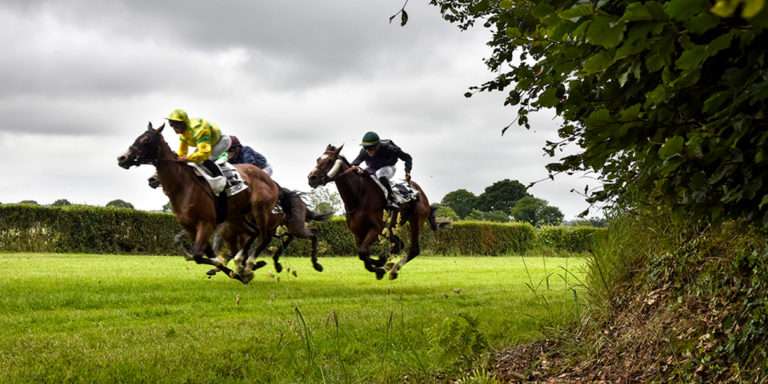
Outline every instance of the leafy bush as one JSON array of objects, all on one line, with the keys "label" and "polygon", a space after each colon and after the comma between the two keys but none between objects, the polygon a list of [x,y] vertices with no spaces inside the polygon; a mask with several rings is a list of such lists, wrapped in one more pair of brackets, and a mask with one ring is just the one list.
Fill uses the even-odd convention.
[{"label": "leafy bush", "polygon": [[538,247],[554,249],[570,252],[591,252],[597,237],[606,233],[605,228],[585,227],[587,226],[575,227],[568,227],[558,226],[556,227],[543,227],[537,230],[536,234],[537,238],[536,244]]},{"label": "leafy bush", "polygon": [[468,314],[458,314],[457,316],[444,319],[442,323],[436,325],[429,330],[433,353],[438,354],[441,359],[448,362],[457,370],[465,370],[471,368],[488,348],[488,344],[486,338],[478,328],[479,322],[477,318]]}]

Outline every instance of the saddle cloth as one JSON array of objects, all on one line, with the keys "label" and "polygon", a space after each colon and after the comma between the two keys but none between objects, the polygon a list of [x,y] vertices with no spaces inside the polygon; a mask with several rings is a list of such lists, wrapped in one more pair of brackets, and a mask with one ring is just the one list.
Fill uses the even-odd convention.
[{"label": "saddle cloth", "polygon": [[[390,180],[391,186],[394,195],[395,193],[395,198],[398,202],[400,204],[406,203],[418,200],[419,196],[418,191],[411,187],[409,183],[403,181],[396,183],[392,180]],[[388,197],[386,189],[381,183],[375,175],[371,175],[372,180],[379,186],[383,193],[386,199]]]},{"label": "saddle cloth", "polygon": [[243,191],[248,189],[248,187],[235,167],[224,160],[219,160],[215,162],[218,167],[222,171],[223,177],[212,177],[204,167],[195,163],[189,162],[188,165],[193,168],[196,174],[204,179],[212,189],[214,195],[219,195],[222,191],[226,191],[227,196],[233,196]]}]

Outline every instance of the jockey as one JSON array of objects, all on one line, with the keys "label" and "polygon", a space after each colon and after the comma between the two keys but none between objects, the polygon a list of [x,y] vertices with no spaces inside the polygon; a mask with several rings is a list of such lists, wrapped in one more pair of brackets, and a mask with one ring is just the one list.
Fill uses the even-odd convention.
[{"label": "jockey", "polygon": [[393,209],[398,209],[398,197],[393,193],[390,180],[395,175],[395,165],[398,159],[405,161],[405,180],[409,183],[411,179],[412,161],[412,157],[408,154],[404,152],[390,140],[380,140],[379,136],[374,132],[367,132],[364,136],[361,145],[363,147],[357,157],[352,163],[352,168],[359,170],[359,166],[364,160],[368,168],[365,170],[375,175],[387,191],[388,208]]},{"label": "jockey", "polygon": [[272,176],[273,170],[271,166],[263,155],[257,152],[250,147],[242,145],[237,137],[229,135],[231,142],[228,152],[228,161],[232,164],[252,164],[261,169],[269,175]]},{"label": "jockey", "polygon": [[[205,167],[214,178],[222,178],[213,182],[216,183],[226,184],[226,179],[219,168],[214,162],[223,154],[225,154],[230,146],[231,140],[229,136],[223,135],[217,125],[200,118],[190,119],[185,111],[180,109],[176,109],[170,113],[167,119],[169,123],[176,133],[180,135],[180,144],[177,153],[181,160],[197,163]],[[189,147],[196,147],[196,151],[188,155]]]}]

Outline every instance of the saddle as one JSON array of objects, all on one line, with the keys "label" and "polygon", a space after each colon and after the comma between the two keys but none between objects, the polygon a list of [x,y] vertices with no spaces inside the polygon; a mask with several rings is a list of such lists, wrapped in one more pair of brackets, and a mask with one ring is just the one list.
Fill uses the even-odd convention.
[{"label": "saddle", "polygon": [[218,160],[214,162],[219,168],[224,176],[215,177],[210,175],[208,170],[204,167],[195,163],[189,162],[186,164],[193,168],[196,174],[204,179],[210,186],[215,196],[218,196],[222,191],[226,191],[226,195],[229,197],[233,196],[249,188],[239,173],[236,168],[225,160]]},{"label": "saddle", "polygon": [[[400,204],[403,204],[418,200],[419,196],[418,191],[411,186],[408,182],[403,181],[396,183],[392,179],[391,184],[392,191],[395,196],[396,201]],[[384,187],[375,175],[370,175],[371,179],[379,186],[382,191],[386,200],[387,197],[388,199],[386,187]]]}]

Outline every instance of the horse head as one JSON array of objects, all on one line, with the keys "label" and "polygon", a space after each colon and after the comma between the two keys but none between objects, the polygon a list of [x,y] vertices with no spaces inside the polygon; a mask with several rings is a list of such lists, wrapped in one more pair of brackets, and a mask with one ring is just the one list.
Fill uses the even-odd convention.
[{"label": "horse head", "polygon": [[324,185],[332,181],[337,176],[344,161],[340,155],[343,145],[337,148],[331,145],[328,145],[324,153],[317,159],[315,168],[312,170],[308,176],[308,183],[310,187],[315,188],[321,185]]},{"label": "horse head", "polygon": [[158,129],[154,129],[150,121],[147,131],[137,137],[133,143],[125,153],[117,158],[118,164],[121,167],[127,169],[133,166],[138,166],[144,164],[151,164],[158,160],[159,150],[164,141],[161,134],[165,124],[161,125]]}]

